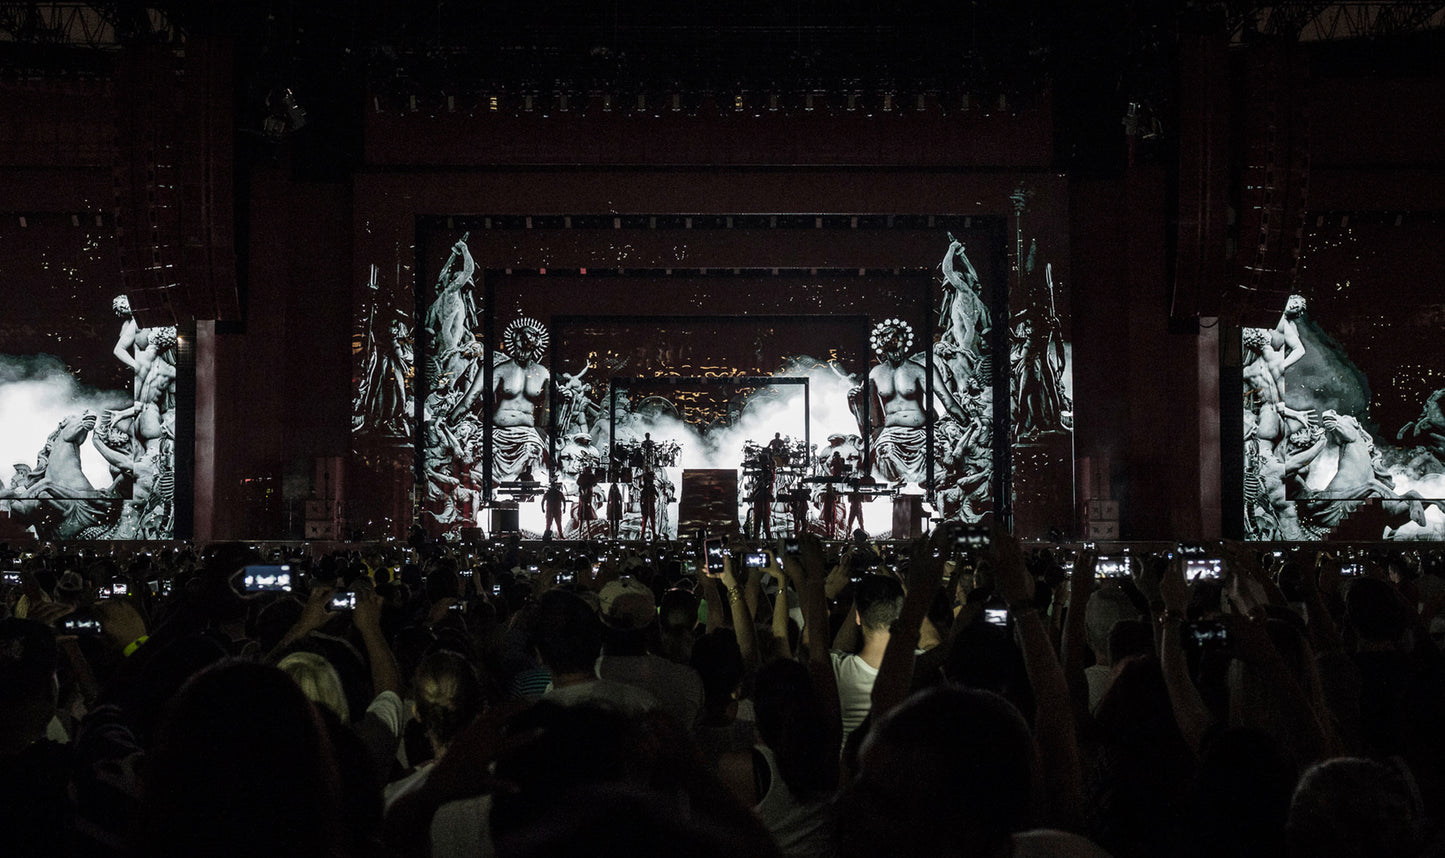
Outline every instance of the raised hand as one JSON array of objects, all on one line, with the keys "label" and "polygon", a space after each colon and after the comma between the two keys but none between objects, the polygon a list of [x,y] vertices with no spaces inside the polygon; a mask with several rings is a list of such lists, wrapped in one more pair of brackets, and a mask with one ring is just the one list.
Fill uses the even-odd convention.
[{"label": "raised hand", "polygon": [[1034,595],[1035,583],[1026,566],[1021,548],[1016,538],[1001,527],[995,526],[992,537],[996,560],[995,577],[995,591],[1010,606],[1021,606],[1031,603]]}]

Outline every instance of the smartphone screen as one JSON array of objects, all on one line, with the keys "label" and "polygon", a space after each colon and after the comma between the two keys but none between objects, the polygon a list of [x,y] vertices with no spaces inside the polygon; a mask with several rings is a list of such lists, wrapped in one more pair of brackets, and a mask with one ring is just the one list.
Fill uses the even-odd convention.
[{"label": "smartphone screen", "polygon": [[1214,620],[1196,620],[1184,624],[1184,629],[1187,639],[1197,646],[1210,646],[1214,647],[1225,646],[1229,643],[1228,627],[1224,623]]},{"label": "smartphone screen", "polygon": [[985,608],[984,613],[984,617],[985,621],[993,625],[1001,627],[1007,627],[1009,618],[1007,608]]},{"label": "smartphone screen", "polygon": [[1221,580],[1223,576],[1223,561],[1215,558],[1190,558],[1185,561],[1185,568],[1186,580],[1191,582],[1203,580]]},{"label": "smartphone screen", "polygon": [[60,622],[61,631],[71,634],[82,634],[93,633],[97,634],[101,632],[101,624],[98,619],[91,617],[80,617],[71,616],[63,618]]},{"label": "smartphone screen", "polygon": [[991,530],[987,527],[973,525],[959,528],[955,536],[955,545],[960,548],[979,548],[988,546],[991,541]]},{"label": "smartphone screen", "polygon": [[257,592],[280,591],[288,592],[292,589],[291,580],[291,567],[287,565],[250,565],[243,568],[243,589],[247,592]]},{"label": "smartphone screen", "polygon": [[349,611],[354,610],[356,603],[356,593],[352,591],[337,592],[329,602],[327,608],[331,611]]},{"label": "smartphone screen", "polygon": [[764,552],[750,552],[745,555],[744,559],[746,568],[762,568],[768,566],[768,555]]},{"label": "smartphone screen", "polygon": [[1095,574],[1101,578],[1121,578],[1128,577],[1130,573],[1128,558],[1124,557],[1100,557],[1095,564]]},{"label": "smartphone screen", "polygon": [[21,581],[21,572],[17,570],[0,572],[0,581],[7,585],[19,585]]},{"label": "smartphone screen", "polygon": [[707,554],[707,561],[710,566],[720,566],[726,553],[726,549],[720,540],[709,540],[705,543]]}]

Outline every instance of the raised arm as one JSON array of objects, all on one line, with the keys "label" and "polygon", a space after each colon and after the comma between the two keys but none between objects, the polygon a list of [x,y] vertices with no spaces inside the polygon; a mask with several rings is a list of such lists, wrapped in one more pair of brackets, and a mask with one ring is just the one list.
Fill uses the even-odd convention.
[{"label": "raised arm", "polygon": [[759,663],[757,635],[751,610],[739,584],[732,571],[731,553],[724,555],[721,569],[705,567],[706,574],[717,579],[725,592],[736,639],[747,671],[755,671]]},{"label": "raised arm", "polygon": [[133,370],[137,367],[137,362],[131,352],[138,330],[138,326],[132,317],[123,323],[121,331],[113,351],[113,353],[120,361]]},{"label": "raised arm", "polygon": [[362,586],[357,592],[357,601],[353,616],[353,622],[362,638],[370,666],[374,697],[388,690],[400,696],[402,690],[399,668],[393,651],[383,635],[380,623],[380,613],[384,600],[371,586]]},{"label": "raised arm", "polygon": [[1176,724],[1190,749],[1197,755],[1204,735],[1214,719],[1190,676],[1182,645],[1183,628],[1188,602],[1188,591],[1184,570],[1184,559],[1176,556],[1165,568],[1159,589],[1164,609],[1153,617],[1159,628],[1160,663]]},{"label": "raised arm", "polygon": [[1004,600],[1014,621],[1026,668],[1036,701],[1034,730],[1044,774],[1050,824],[1075,831],[1082,817],[1083,799],[1083,782],[1072,707],[1064,673],[1051,645],[1047,628],[1034,599],[1034,582],[1025,565],[1020,547],[1014,537],[1000,528],[995,528],[993,539],[996,551],[996,591]]},{"label": "raised arm", "polygon": [[774,641],[775,655],[790,658],[795,655],[789,646],[788,632],[789,609],[787,592],[788,580],[782,568],[782,562],[779,558],[778,553],[770,553],[770,562],[765,571],[777,580],[778,587],[773,607],[771,631]]},{"label": "raised arm", "polygon": [[822,543],[815,534],[803,534],[798,537],[799,554],[781,556],[784,569],[800,596],[804,618],[803,641],[808,657],[807,662],[815,692],[825,708],[829,732],[830,755],[835,759],[841,746],[842,729],[840,701],[828,643],[828,600],[824,585],[825,569]]},{"label": "raised arm", "polygon": [[1086,633],[1086,607],[1095,587],[1095,552],[1091,549],[1084,549],[1077,554],[1069,583],[1069,600],[1061,640],[1061,661],[1066,680],[1071,690],[1076,714],[1086,714],[1088,710],[1088,690],[1084,670],[1084,654],[1087,648]]},{"label": "raised arm", "polygon": [[876,721],[908,697],[912,686],[915,656],[929,608],[940,585],[944,564],[934,551],[940,533],[948,532],[948,528],[937,528],[933,540],[921,538],[914,540],[909,560],[907,589],[898,620],[894,623],[871,694],[871,716]]}]

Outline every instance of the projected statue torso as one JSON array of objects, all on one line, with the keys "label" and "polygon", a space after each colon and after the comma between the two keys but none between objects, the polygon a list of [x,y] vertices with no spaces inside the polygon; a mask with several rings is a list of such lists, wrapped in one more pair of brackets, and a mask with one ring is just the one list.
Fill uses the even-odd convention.
[{"label": "projected statue torso", "polygon": [[524,357],[510,360],[501,364],[494,369],[493,393],[492,400],[495,405],[493,413],[493,425],[499,427],[536,426],[536,412],[542,405],[549,376],[546,369]]},{"label": "projected statue torso", "polygon": [[[493,483],[515,481],[522,474],[544,464],[545,445],[538,427],[542,421],[550,375],[540,362],[547,346],[547,332],[539,321],[521,317],[508,325],[503,334],[505,356],[495,356],[490,399],[493,434]],[[451,411],[451,420],[459,419],[471,405],[478,389],[480,374],[465,396]]]},{"label": "projected statue torso", "polygon": [[[870,422],[879,427],[874,435],[873,470],[880,478],[892,482],[921,482],[927,478],[927,415],[928,372],[921,358],[907,356],[913,340],[912,328],[900,320],[890,319],[876,325],[873,331],[872,343],[880,362],[869,372],[869,397],[863,398],[863,388],[854,388],[851,397],[855,415],[862,427],[864,408],[869,409]],[[950,416],[962,423],[968,419],[961,406],[943,383],[940,373],[935,365],[934,393]]]}]

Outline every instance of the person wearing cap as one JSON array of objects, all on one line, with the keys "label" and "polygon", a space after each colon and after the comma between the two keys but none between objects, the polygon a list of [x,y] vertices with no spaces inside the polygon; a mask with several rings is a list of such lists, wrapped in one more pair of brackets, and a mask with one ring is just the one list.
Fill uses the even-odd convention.
[{"label": "person wearing cap", "polygon": [[600,678],[626,684],[640,689],[657,699],[661,707],[685,729],[691,731],[699,719],[704,701],[704,690],[701,676],[690,666],[673,662],[657,654],[659,635],[656,601],[652,590],[630,575],[605,584],[600,593],[603,645],[603,654],[597,663],[597,674]]},{"label": "person wearing cap", "polygon": [[580,595],[562,590],[552,590],[545,593],[538,602],[530,639],[531,645],[552,676],[552,682],[541,699],[561,705],[600,704],[634,715],[659,708],[657,698],[635,686],[599,677],[597,667],[602,648],[602,624],[596,611]]}]

